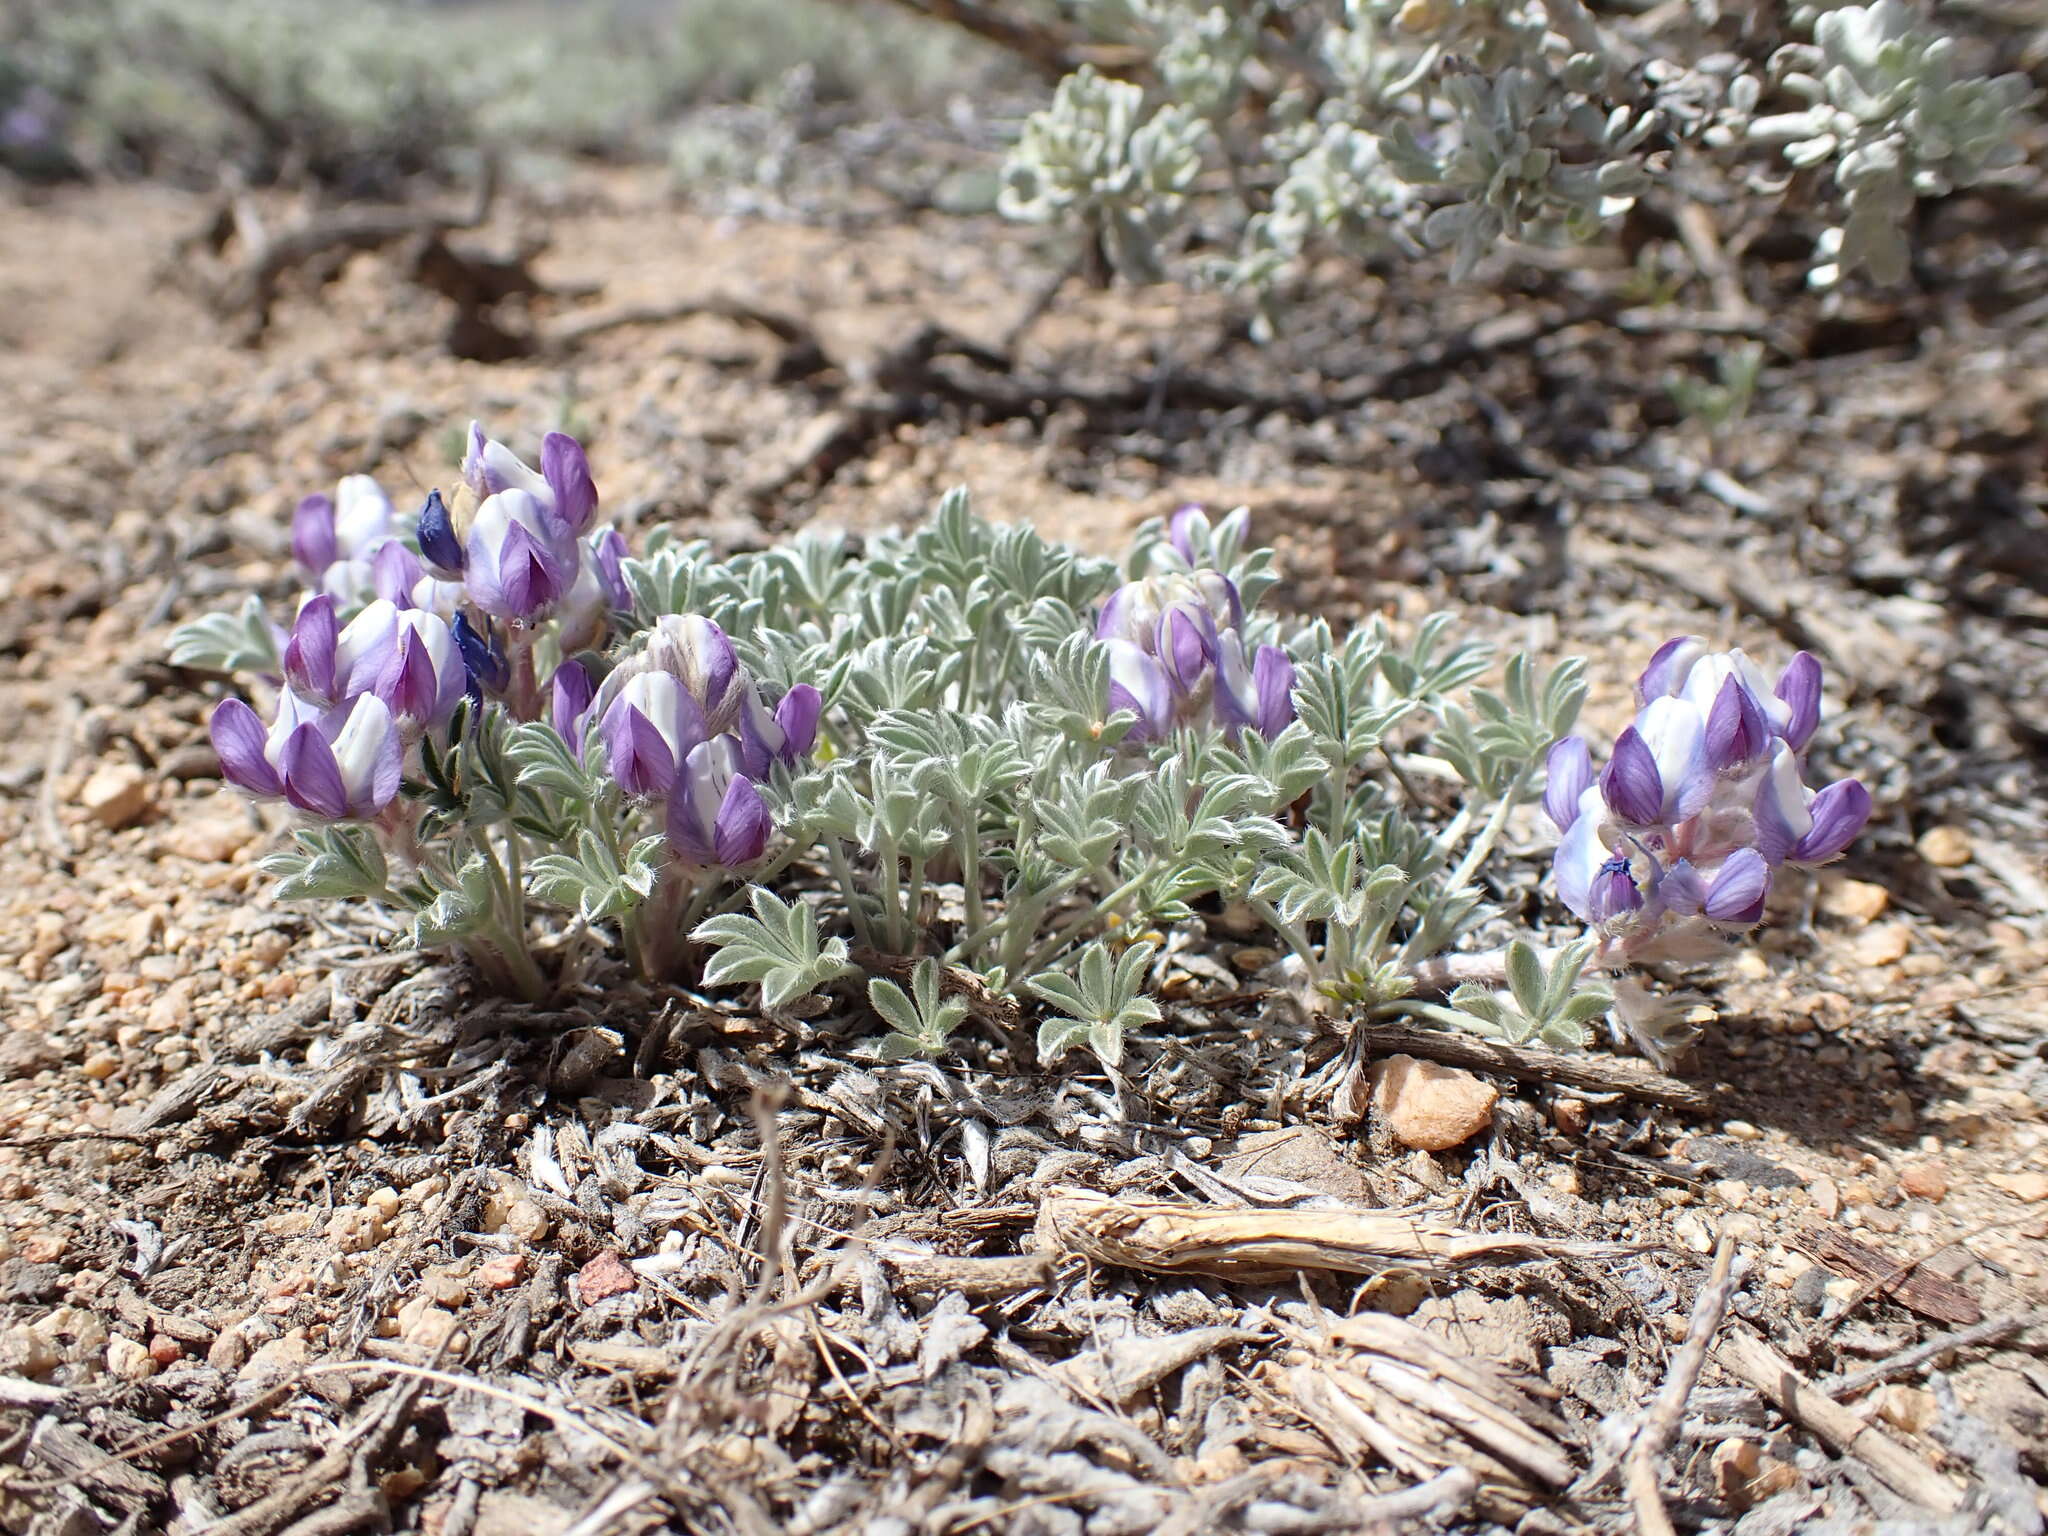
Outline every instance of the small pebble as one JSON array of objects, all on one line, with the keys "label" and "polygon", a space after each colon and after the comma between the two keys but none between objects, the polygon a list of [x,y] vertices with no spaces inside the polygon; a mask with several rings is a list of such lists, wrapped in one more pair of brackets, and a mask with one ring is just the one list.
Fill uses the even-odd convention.
[{"label": "small pebble", "polygon": [[1911,1198],[1940,1202],[1950,1189],[1948,1177],[1941,1164],[1934,1162],[1910,1164],[1902,1169],[1899,1176],[1899,1185],[1904,1194]]},{"label": "small pebble", "polygon": [[1916,848],[1921,858],[1927,863],[1938,868],[1958,868],[1968,863],[1974,855],[1969,835],[1960,828],[1949,825],[1941,825],[1930,829],[1918,839]]},{"label": "small pebble", "polygon": [[1398,1054],[1374,1065],[1372,1106],[1375,1117],[1402,1146],[1432,1151],[1445,1150],[1460,1144],[1490,1126],[1499,1091],[1472,1073]]},{"label": "small pebble", "polygon": [[2016,1174],[2004,1174],[1996,1173],[1989,1175],[1989,1183],[2025,1202],[2032,1203],[2048,1200],[2048,1174],[2032,1171],[2026,1171]]},{"label": "small pebble", "polygon": [[1849,922],[1863,924],[1873,921],[1884,913],[1889,903],[1889,893],[1883,885],[1843,877],[1831,882],[1824,889],[1819,904],[1823,912]]},{"label": "small pebble", "polygon": [[129,762],[102,765],[89,776],[80,792],[80,803],[96,823],[110,831],[123,829],[139,819],[147,808],[149,800],[149,782],[142,770]]},{"label": "small pebble", "polygon": [[1807,1185],[1807,1191],[1814,1204],[1817,1213],[1824,1219],[1832,1221],[1839,1215],[1842,1207],[1841,1192],[1835,1181],[1827,1175],[1819,1175]]},{"label": "small pebble", "polygon": [[1862,965],[1875,967],[1895,963],[1905,955],[1910,947],[1910,932],[1904,923],[1892,922],[1869,928],[1859,935],[1851,947],[1856,960]]},{"label": "small pebble", "polygon": [[492,1257],[479,1265],[475,1273],[475,1279],[478,1284],[491,1290],[505,1290],[520,1283],[524,1277],[527,1263],[525,1254],[516,1252]]},{"label": "small pebble", "polygon": [[116,1334],[108,1340],[106,1350],[106,1365],[111,1374],[125,1381],[142,1381],[155,1374],[158,1365],[142,1342]]},{"label": "small pebble", "polygon": [[577,1280],[578,1296],[584,1306],[635,1290],[637,1279],[616,1250],[605,1249],[578,1271]]},{"label": "small pebble", "polygon": [[1939,1417],[1939,1404],[1933,1393],[1901,1383],[1893,1383],[1880,1388],[1873,1394],[1872,1405],[1878,1417],[1893,1427],[1911,1434],[1921,1434],[1931,1427]]}]

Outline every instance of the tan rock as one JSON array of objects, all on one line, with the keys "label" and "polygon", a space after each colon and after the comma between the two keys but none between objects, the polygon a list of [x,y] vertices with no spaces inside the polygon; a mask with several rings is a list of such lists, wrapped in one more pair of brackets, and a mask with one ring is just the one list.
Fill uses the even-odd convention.
[{"label": "tan rock", "polygon": [[96,823],[109,830],[119,830],[133,824],[145,813],[149,802],[149,781],[141,769],[129,763],[112,763],[95,769],[80,791],[79,802]]},{"label": "tan rock", "polygon": [[1973,855],[1973,848],[1968,834],[1960,828],[1943,824],[1930,829],[1920,837],[1916,844],[1916,849],[1924,861],[1938,868],[1957,868],[1969,863]]},{"label": "tan rock", "polygon": [[1893,1427],[1911,1434],[1922,1434],[1933,1425],[1939,1416],[1939,1404],[1933,1393],[1900,1383],[1882,1386],[1872,1397],[1872,1405],[1878,1418]]},{"label": "tan rock", "polygon": [[1852,923],[1863,924],[1874,920],[1885,912],[1889,903],[1889,893],[1883,885],[1843,877],[1832,880],[1825,886],[1820,899],[1820,907],[1825,913]]},{"label": "tan rock", "polygon": [[1822,1218],[1832,1221],[1839,1215],[1842,1207],[1842,1197],[1840,1189],[1833,1178],[1823,1174],[1813,1179],[1807,1186],[1807,1191],[1814,1204],[1816,1211]]},{"label": "tan rock", "polygon": [[1992,1174],[1988,1176],[1990,1183],[2023,1201],[2031,1203],[2048,1200],[2048,1174],[2034,1171],[2025,1171],[2017,1174]]},{"label": "tan rock", "polygon": [[1469,1072],[1397,1054],[1378,1062],[1373,1069],[1373,1116],[1404,1146],[1432,1151],[1455,1147],[1488,1127],[1499,1096],[1496,1088]]},{"label": "tan rock", "polygon": [[374,1209],[344,1206],[334,1212],[327,1225],[327,1237],[341,1253],[362,1252],[383,1242],[389,1235],[388,1225]]},{"label": "tan rock", "polygon": [[1899,1172],[1899,1187],[1906,1197],[1931,1201],[1941,1201],[1951,1188],[1946,1171],[1938,1162],[1925,1162],[1908,1165]]},{"label": "tan rock", "polygon": [[524,1254],[517,1252],[495,1256],[478,1266],[475,1277],[478,1284],[491,1290],[505,1290],[519,1284],[524,1277],[527,1262]]},{"label": "tan rock", "polygon": [[245,810],[233,809],[175,825],[164,832],[161,846],[169,853],[198,862],[227,863],[256,836],[256,830]]},{"label": "tan rock", "polygon": [[1874,967],[1895,963],[1907,953],[1911,942],[1910,930],[1901,922],[1891,922],[1869,928],[1860,934],[1851,948],[1855,959],[1862,965]]},{"label": "tan rock", "polygon": [[111,1374],[125,1381],[142,1381],[156,1373],[157,1365],[147,1347],[137,1340],[116,1334],[108,1339],[106,1349],[106,1367]]}]

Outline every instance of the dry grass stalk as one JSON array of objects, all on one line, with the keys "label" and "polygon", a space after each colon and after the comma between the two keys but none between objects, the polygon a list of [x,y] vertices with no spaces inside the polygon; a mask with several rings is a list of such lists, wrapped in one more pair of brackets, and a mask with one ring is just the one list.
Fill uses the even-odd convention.
[{"label": "dry grass stalk", "polygon": [[1528,1234],[1465,1232],[1412,1212],[1347,1209],[1231,1209],[1129,1200],[1077,1189],[1050,1195],[1041,1206],[1036,1241],[1042,1251],[1077,1254],[1101,1263],[1152,1271],[1193,1271],[1246,1281],[1279,1280],[1304,1269],[1371,1275],[1399,1269],[1437,1275],[1470,1265],[1561,1258],[1610,1259],[1635,1251],[1630,1246],[1545,1238]]},{"label": "dry grass stalk", "polygon": [[1294,1412],[1311,1424],[1346,1461],[1377,1460],[1408,1476],[1423,1480],[1455,1466],[1471,1470],[1482,1505],[1501,1518],[1511,1516],[1572,1481],[1576,1466],[1562,1439],[1564,1428],[1544,1399],[1555,1394],[1541,1381],[1518,1376],[1392,1315],[1368,1313],[1311,1327],[1285,1325],[1293,1347],[1261,1371],[1264,1382]]}]

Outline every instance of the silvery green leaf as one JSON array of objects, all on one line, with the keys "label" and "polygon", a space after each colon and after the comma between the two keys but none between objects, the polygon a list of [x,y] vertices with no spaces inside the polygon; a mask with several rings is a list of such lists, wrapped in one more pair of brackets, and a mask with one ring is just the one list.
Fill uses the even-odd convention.
[{"label": "silvery green leaf", "polygon": [[251,594],[236,614],[213,613],[175,628],[169,641],[169,659],[172,665],[213,671],[275,673],[280,669],[277,635],[259,597]]},{"label": "silvery green leaf", "polygon": [[495,912],[496,892],[490,863],[484,854],[472,854],[458,870],[456,887],[442,891],[428,907],[414,918],[411,941],[420,948],[439,947],[474,935],[489,925]]},{"label": "silvery green leaf", "polygon": [[387,894],[388,872],[383,853],[372,830],[361,825],[341,824],[333,826],[301,829],[296,834],[299,850],[268,856],[260,867],[280,880],[275,895],[284,900],[381,898]]},{"label": "silvery green leaf", "polygon": [[690,933],[696,942],[718,946],[703,972],[706,987],[751,982],[760,984],[763,1007],[774,1010],[853,972],[844,939],[822,940],[814,908],[802,901],[786,903],[762,887],[753,886],[748,893],[753,914],[726,913],[706,920]]}]

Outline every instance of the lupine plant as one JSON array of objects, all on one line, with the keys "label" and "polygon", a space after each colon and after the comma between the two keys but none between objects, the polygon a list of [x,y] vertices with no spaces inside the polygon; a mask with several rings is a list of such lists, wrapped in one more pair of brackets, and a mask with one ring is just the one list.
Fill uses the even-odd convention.
[{"label": "lupine plant", "polygon": [[1133,48],[1145,62],[1121,80],[1084,67],[1062,80],[1050,105],[1029,119],[1006,166],[1001,208],[1014,218],[1062,227],[1098,245],[1115,270],[1135,281],[1154,281],[1185,248],[1184,269],[1254,298],[1269,330],[1287,286],[1327,251],[1370,261],[1435,247],[1451,250],[1459,277],[1503,243],[1588,239],[1660,184],[1688,185],[1679,163],[1712,157],[1760,184],[1775,175],[1789,205],[1833,193],[1846,212],[1819,235],[1809,280],[1826,288],[1859,271],[1889,283],[1906,272],[1905,217],[1915,200],[1972,184],[2021,157],[2014,117],[2035,95],[2024,75],[1973,76],[1922,5],[1900,0],[1774,8],[1660,7],[1645,19],[1597,18],[1578,0],[1083,0],[1077,10],[1097,34]]},{"label": "lupine plant", "polygon": [[[1761,920],[1774,876],[1840,854],[1870,810],[1853,780],[1808,793],[1799,760],[1819,720],[1819,667],[1800,655],[1772,689],[1745,657],[1673,640],[1643,675],[1640,712],[1598,776],[1576,723],[1584,671],[1456,640],[1441,613],[1402,636],[1380,620],[1345,633],[1261,611],[1276,576],[1242,509],[1215,521],[1195,506],[1144,526],[1122,566],[972,515],[965,492],[949,493],[923,527],[864,543],[812,530],[769,550],[724,556],[662,528],[637,556],[606,526],[583,448],[559,432],[543,439],[537,470],[473,427],[459,478],[403,515],[363,476],[299,504],[292,543],[307,588],[285,626],[254,605],[187,624],[173,639],[175,661],[249,676],[267,711],[231,696],[214,708],[211,733],[230,782],[301,815],[296,847],[268,860],[283,896],[373,902],[402,916],[409,943],[464,953],[487,984],[539,1001],[609,951],[649,981],[754,986],[771,1015],[828,992],[873,1011],[885,1059],[944,1051],[978,995],[1041,1007],[1040,1058],[1083,1046],[1114,1068],[1130,1033],[1161,1018],[1150,992],[1200,925],[1233,909],[1269,926],[1279,953],[1269,979],[1333,1021],[1411,1013],[1482,1032],[1574,1046],[1608,1012],[1653,1048],[1671,1043],[1646,989],[1610,986],[1609,973],[1712,958]],[[1540,805],[1557,824],[1556,895],[1586,935],[1556,948],[1516,932],[1492,863],[1512,828],[1525,837]]]}]

